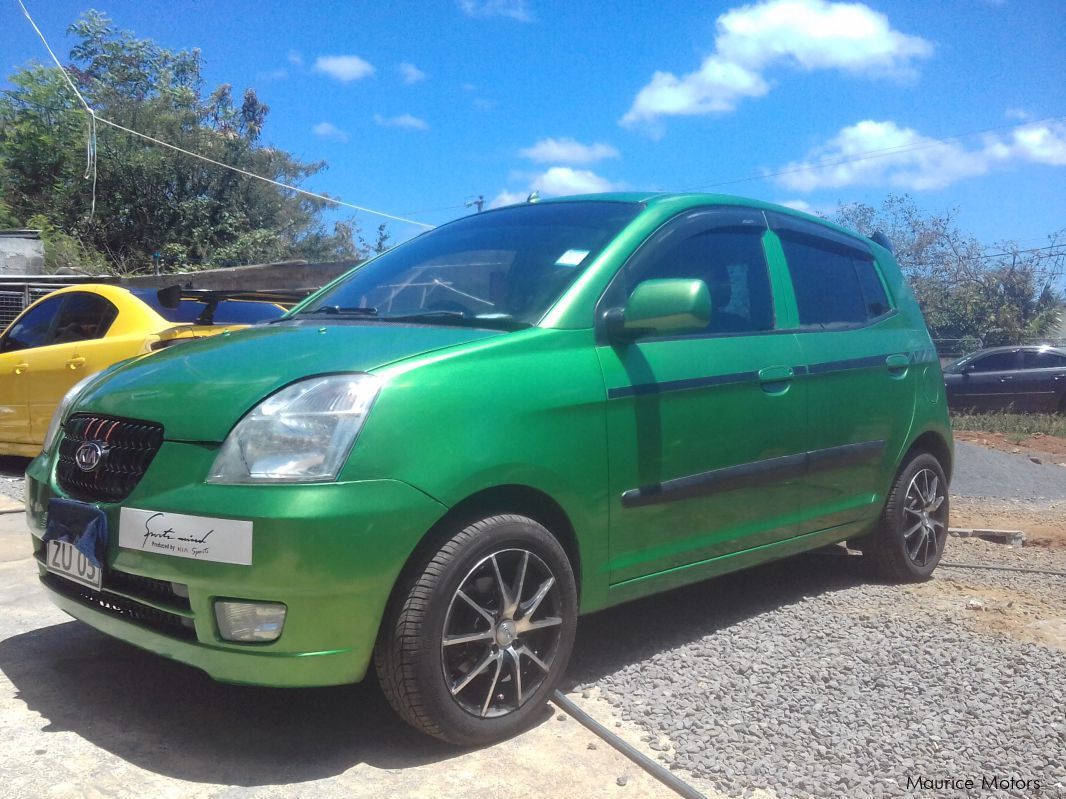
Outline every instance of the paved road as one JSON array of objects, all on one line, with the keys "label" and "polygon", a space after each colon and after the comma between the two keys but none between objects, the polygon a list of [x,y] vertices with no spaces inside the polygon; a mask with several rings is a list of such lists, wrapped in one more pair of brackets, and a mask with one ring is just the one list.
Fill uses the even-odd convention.
[{"label": "paved road", "polygon": [[991,498],[1030,501],[1066,501],[1066,467],[1060,466],[1051,460],[1035,463],[1025,454],[1008,453],[965,442],[956,442],[956,466],[950,492],[956,496],[971,498]]}]

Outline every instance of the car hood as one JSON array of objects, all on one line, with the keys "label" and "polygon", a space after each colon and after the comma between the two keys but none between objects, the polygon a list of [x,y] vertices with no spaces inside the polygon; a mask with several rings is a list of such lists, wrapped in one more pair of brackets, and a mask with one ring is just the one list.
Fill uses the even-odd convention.
[{"label": "car hood", "polygon": [[167,440],[220,442],[243,415],[269,394],[303,377],[327,373],[370,371],[403,359],[503,333],[499,331],[445,326],[421,326],[376,322],[322,324],[316,321],[263,325],[184,343],[115,368],[78,399],[74,412],[89,412],[162,423]]}]

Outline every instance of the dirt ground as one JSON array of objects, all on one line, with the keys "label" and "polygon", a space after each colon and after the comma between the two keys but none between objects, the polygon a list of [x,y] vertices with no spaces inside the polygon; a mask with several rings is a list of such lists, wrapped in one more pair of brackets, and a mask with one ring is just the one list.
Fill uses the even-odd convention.
[{"label": "dirt ground", "polygon": [[950,511],[950,523],[953,528],[1019,530],[1025,533],[1025,547],[1041,547],[1066,550],[1066,502],[1038,504],[991,498],[966,498],[952,497]]},{"label": "dirt ground", "polygon": [[[1015,573],[991,570],[959,569],[941,566],[936,573],[936,579],[908,586],[907,591],[922,597],[939,613],[983,632],[1002,635],[1018,640],[1036,643],[1066,652],[1066,594],[1061,589],[1061,579],[1050,575]],[[1066,545],[1051,548],[1025,547],[1019,548],[973,539],[950,537],[943,563],[978,564],[1011,568],[1035,569],[1050,572],[1066,573]]]}]

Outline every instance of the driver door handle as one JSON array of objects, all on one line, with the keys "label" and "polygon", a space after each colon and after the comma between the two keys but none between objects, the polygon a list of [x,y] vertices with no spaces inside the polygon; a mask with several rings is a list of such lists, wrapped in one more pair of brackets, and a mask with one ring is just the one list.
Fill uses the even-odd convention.
[{"label": "driver door handle", "polygon": [[66,365],[72,370],[74,370],[84,365],[86,359],[83,357],[77,356],[79,357],[74,357],[66,361]]},{"label": "driver door handle", "polygon": [[14,374],[19,375],[28,370],[29,366],[29,363],[19,363],[14,366]]}]

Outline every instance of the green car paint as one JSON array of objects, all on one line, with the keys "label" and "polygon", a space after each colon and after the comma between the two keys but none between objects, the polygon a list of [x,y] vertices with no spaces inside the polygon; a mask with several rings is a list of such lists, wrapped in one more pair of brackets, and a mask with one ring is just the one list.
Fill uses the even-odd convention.
[{"label": "green car paint", "polygon": [[[344,308],[312,312],[370,262],[310,297],[282,321],[184,345],[114,368],[87,388],[65,412],[160,423],[165,438],[140,481],[121,502],[95,501],[117,532],[122,507],[253,522],[252,565],[200,561],[120,547],[112,534],[106,558],[107,572],[187,587],[188,603],[105,577],[103,593],[127,610],[118,613],[94,592],[72,588],[43,565],[48,501],[66,495],[57,476],[61,436],[27,470],[27,511],[42,577],[53,599],[71,615],[130,643],[201,668],[220,681],[283,686],[325,685],[359,681],[366,672],[389,597],[405,565],[435,531],[482,511],[524,514],[540,521],[562,542],[577,575],[582,613],[869,532],[874,528],[902,459],[917,442],[941,456],[949,473],[952,441],[938,362],[919,309],[888,249],[790,209],[726,196],[622,194],[541,202],[562,214],[590,203],[625,206],[628,220],[603,243],[561,251],[552,271],[568,281],[534,317],[509,327],[488,313],[474,321],[437,317],[406,321],[342,319]],[[608,317],[625,304],[621,273],[686,224],[718,224],[754,241],[765,259],[771,311],[754,331],[705,335],[676,331],[626,339],[610,334]],[[308,376],[363,372],[379,377],[381,388],[335,480],[304,483],[225,484],[207,481],[223,442],[240,420],[268,396]],[[888,307],[866,323],[805,327],[788,260],[791,224],[821,229],[845,251],[864,250],[875,262]],[[218,598],[280,602],[288,608],[282,635],[270,643],[235,643],[220,637],[212,606]],[[149,624],[158,612],[184,626],[180,637]],[[656,302],[669,303],[670,285],[643,310],[653,317]],[[457,301],[493,303],[444,287]],[[426,281],[425,291],[441,293],[439,282]]]}]

